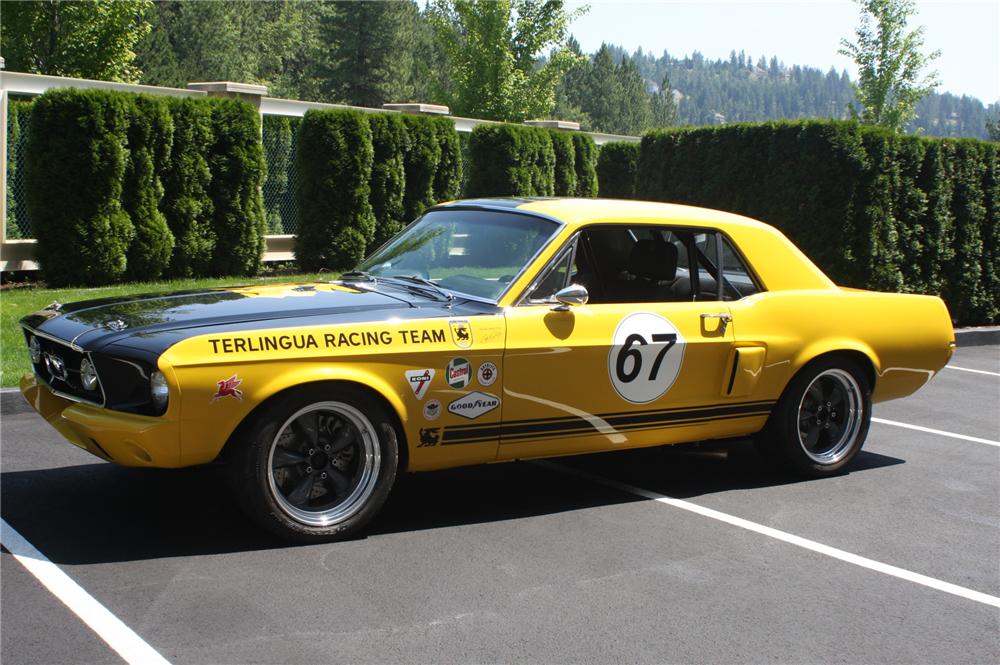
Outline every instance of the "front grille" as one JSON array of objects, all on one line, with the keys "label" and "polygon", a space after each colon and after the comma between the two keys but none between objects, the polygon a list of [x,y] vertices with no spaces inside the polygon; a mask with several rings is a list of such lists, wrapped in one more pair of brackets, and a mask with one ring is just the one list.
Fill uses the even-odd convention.
[{"label": "front grille", "polygon": [[83,388],[80,369],[81,364],[87,355],[76,350],[66,343],[59,342],[36,334],[29,330],[25,330],[26,344],[33,337],[39,341],[42,357],[38,363],[31,361],[35,374],[54,391],[71,398],[103,406],[105,399],[99,380],[98,390],[90,391]]}]

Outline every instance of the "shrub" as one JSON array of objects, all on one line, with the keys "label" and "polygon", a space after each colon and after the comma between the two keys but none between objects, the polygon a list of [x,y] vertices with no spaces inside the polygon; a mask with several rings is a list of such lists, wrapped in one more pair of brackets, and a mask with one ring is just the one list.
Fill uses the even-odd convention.
[{"label": "shrub", "polygon": [[175,241],[168,272],[173,277],[203,276],[208,274],[215,243],[215,234],[212,223],[213,207],[209,192],[211,177],[208,161],[208,151],[213,137],[211,107],[204,99],[171,98],[168,102],[174,129],[170,166],[163,174],[164,197],[161,206]]},{"label": "shrub", "polygon": [[638,171],[639,151],[639,143],[621,142],[615,142],[603,145],[598,155],[596,169],[597,178],[600,184],[599,189],[599,196],[606,198],[630,199],[636,198],[636,188]]},{"label": "shrub", "polygon": [[371,129],[373,152],[373,161],[371,175],[369,199],[375,221],[375,227],[371,247],[378,247],[398,232],[404,226],[405,159],[407,140],[407,130],[403,117],[397,114],[374,113],[366,115]]},{"label": "shrub", "polygon": [[160,206],[164,191],[161,176],[169,166],[173,137],[173,125],[168,105],[164,98],[141,95],[131,98],[129,125],[127,134],[129,155],[124,176],[123,205],[135,228],[135,236],[127,252],[126,278],[130,280],[152,280],[160,277],[169,265],[175,240]]},{"label": "shrub", "polygon": [[460,198],[463,178],[463,158],[462,147],[459,137],[452,120],[440,117],[431,119],[435,128],[437,140],[440,151],[440,159],[435,172],[434,184],[432,188],[434,204]]},{"label": "shrub", "polygon": [[407,129],[407,148],[404,160],[405,176],[404,213],[406,222],[412,221],[437,202],[434,191],[435,179],[441,157],[441,148],[438,138],[438,131],[432,119],[427,117],[404,115],[402,117]]},{"label": "shrub", "polygon": [[354,266],[364,255],[367,244],[374,236],[375,222],[369,198],[373,159],[372,132],[367,118],[359,112],[346,110],[317,111],[309,110],[300,125],[297,155],[298,180],[297,193],[301,227],[296,242],[296,258],[302,270],[313,271],[321,269],[345,270]]},{"label": "shrub", "polygon": [[576,189],[573,196],[590,198],[598,196],[598,179],[596,168],[598,157],[598,148],[591,136],[579,133],[573,133],[572,138],[575,150]]},{"label": "shrub", "polygon": [[133,225],[121,204],[123,179],[127,160],[129,105],[124,96],[109,91],[62,89],[47,92],[33,102],[26,162],[26,179],[28,210],[38,243],[36,256],[47,282],[52,286],[106,284],[119,279],[126,271],[126,251],[134,235]]},{"label": "shrub", "polygon": [[577,179],[575,159],[576,153],[572,134],[557,130],[549,130],[555,159],[554,178],[554,194],[558,196],[575,196],[577,188]]},{"label": "shrub", "polygon": [[[735,212],[766,221],[780,228],[837,283],[862,288],[937,293],[946,300],[953,318],[961,325],[995,322],[1000,312],[1000,291],[997,287],[997,145],[978,141],[902,137],[884,130],[840,121],[768,122],[764,123],[652,131],[644,135],[639,153],[638,190],[639,198],[693,204]],[[612,175],[601,170],[601,194]]]},{"label": "shrub", "polygon": [[215,242],[209,270],[212,275],[252,275],[258,271],[265,244],[266,223],[261,192],[265,174],[265,166],[260,136],[260,120],[256,109],[249,104],[238,100],[213,98],[206,101],[211,102],[213,136],[208,161],[212,176],[209,191],[213,204],[213,227]]},{"label": "shrub", "polygon": [[466,195],[473,197],[496,196],[553,196],[554,190],[555,156],[549,132],[541,128],[504,124],[478,125],[472,132],[469,145],[470,173]]}]

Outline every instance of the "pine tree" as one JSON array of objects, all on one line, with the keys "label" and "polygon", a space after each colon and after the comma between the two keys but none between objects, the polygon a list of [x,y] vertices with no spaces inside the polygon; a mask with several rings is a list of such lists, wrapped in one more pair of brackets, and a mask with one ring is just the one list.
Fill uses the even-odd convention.
[{"label": "pine tree", "polygon": [[345,1],[329,3],[335,9],[320,18],[319,39],[324,46],[318,57],[316,71],[321,81],[321,93],[330,100],[368,107],[379,107],[384,103],[392,101],[408,101],[412,91],[411,74],[413,69],[414,25],[419,14],[416,4],[410,0],[390,2],[363,2]]}]

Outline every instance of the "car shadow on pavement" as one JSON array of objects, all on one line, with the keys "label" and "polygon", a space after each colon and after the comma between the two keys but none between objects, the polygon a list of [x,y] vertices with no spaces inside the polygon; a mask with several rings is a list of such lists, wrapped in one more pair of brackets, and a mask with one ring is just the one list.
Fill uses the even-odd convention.
[{"label": "car shadow on pavement", "polygon": [[[130,469],[101,463],[67,467],[2,473],[0,492],[4,519],[56,563],[74,565],[264,550],[291,546],[268,536],[240,512],[218,467],[171,470]],[[402,476],[385,506],[360,538],[421,530],[518,519],[645,500],[558,469],[578,470],[679,498],[805,482],[816,483],[819,492],[825,480],[800,481],[771,468],[746,444],[705,447],[677,446],[564,458],[547,465],[516,463],[482,466]],[[903,463],[900,459],[863,451],[846,473],[853,474]]]}]

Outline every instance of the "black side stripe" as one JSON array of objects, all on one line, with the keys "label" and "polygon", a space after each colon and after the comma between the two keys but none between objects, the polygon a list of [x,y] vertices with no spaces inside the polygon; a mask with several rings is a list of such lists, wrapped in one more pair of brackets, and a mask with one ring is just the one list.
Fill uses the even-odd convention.
[{"label": "black side stripe", "polygon": [[[480,442],[498,438],[511,442],[535,438],[541,435],[562,436],[588,435],[600,431],[591,420],[573,416],[545,419],[515,421],[500,425],[496,423],[472,426],[467,425],[446,427],[442,437],[442,445]],[[617,431],[626,431],[652,429],[668,426],[679,426],[715,420],[768,415],[775,402],[769,401],[696,408],[674,409],[601,415],[596,416]]]}]

